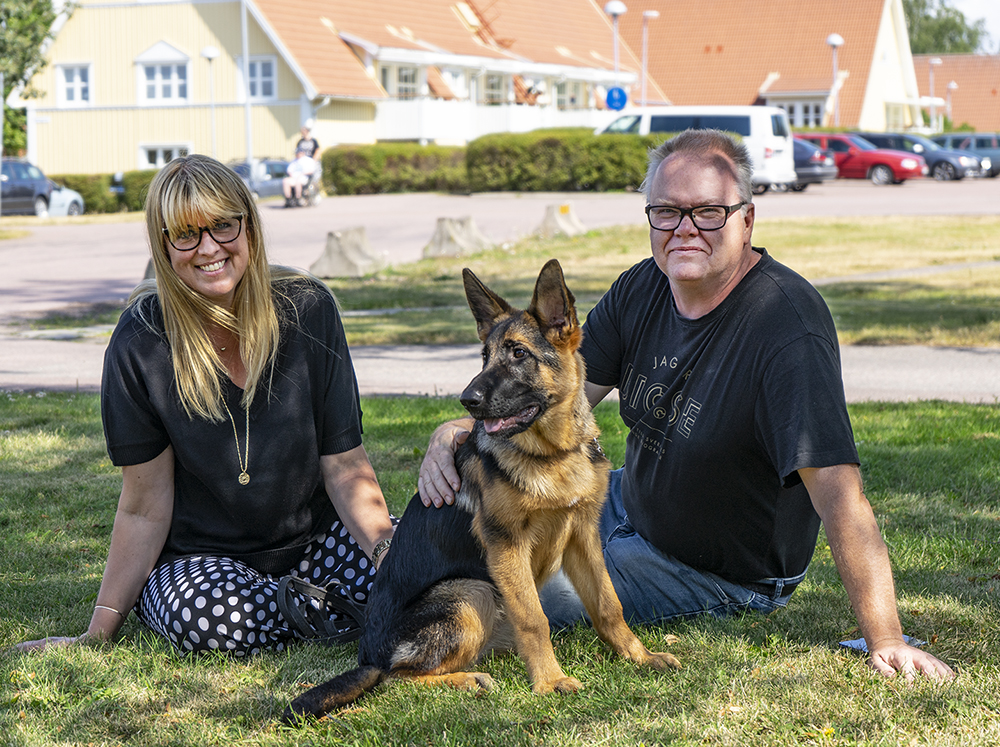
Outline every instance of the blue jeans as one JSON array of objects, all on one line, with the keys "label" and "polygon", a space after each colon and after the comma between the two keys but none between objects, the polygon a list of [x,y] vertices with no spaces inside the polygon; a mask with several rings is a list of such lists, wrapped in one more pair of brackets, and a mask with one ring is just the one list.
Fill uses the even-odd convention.
[{"label": "blue jeans", "polygon": [[[626,621],[640,623],[659,623],[706,614],[723,617],[751,610],[767,614],[786,605],[791,596],[783,587],[799,583],[806,572],[794,577],[761,579],[755,584],[771,589],[770,594],[752,590],[726,580],[711,572],[699,571],[660,551],[638,534],[629,522],[622,503],[621,488],[622,469],[610,472],[607,497],[599,529],[607,569],[622,605]],[[560,573],[548,582],[540,592],[543,607],[553,629],[568,627],[581,620],[588,620],[582,604],[565,575]]]}]

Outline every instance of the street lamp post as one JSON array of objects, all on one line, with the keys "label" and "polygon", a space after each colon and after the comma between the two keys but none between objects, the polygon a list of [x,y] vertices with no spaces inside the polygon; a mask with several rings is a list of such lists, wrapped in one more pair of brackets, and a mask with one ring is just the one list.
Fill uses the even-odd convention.
[{"label": "street lamp post", "polygon": [[642,17],[642,76],[641,89],[642,107],[647,106],[647,85],[648,41],[648,21],[659,17],[659,12],[655,10],[644,10]]},{"label": "street lamp post", "polygon": [[836,33],[832,33],[827,37],[826,42],[832,49],[832,58],[833,76],[832,89],[834,97],[834,126],[840,127],[838,77],[839,77],[838,64],[838,48],[844,44],[844,38]]},{"label": "street lamp post", "polygon": [[930,124],[932,132],[937,130],[936,118],[937,116],[936,104],[934,94],[934,67],[942,64],[942,59],[938,57],[933,57],[928,60],[929,68],[929,83],[930,105]]},{"label": "street lamp post", "polygon": [[627,6],[620,0],[609,0],[604,7],[604,12],[612,18],[613,24],[614,74],[615,72],[615,86],[617,87],[619,83],[619,55],[618,32],[618,20],[620,16],[627,12]]},{"label": "street lamp post", "polygon": [[952,80],[947,84],[947,115],[950,121],[953,119],[952,114],[952,92],[959,87],[956,81]]},{"label": "street lamp post", "polygon": [[216,126],[215,107],[214,80],[213,61],[220,55],[220,51],[214,46],[206,46],[201,51],[201,56],[208,61],[209,75],[210,108],[211,142],[211,154],[213,158],[217,158],[216,147]]}]

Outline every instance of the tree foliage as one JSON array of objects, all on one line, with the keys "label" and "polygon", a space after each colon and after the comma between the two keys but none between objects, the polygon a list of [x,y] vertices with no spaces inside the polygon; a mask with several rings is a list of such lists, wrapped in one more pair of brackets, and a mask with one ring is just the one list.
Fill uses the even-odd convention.
[{"label": "tree foliage", "polygon": [[948,0],[903,0],[904,10],[911,49],[914,54],[925,54],[972,53],[982,51],[989,39],[983,19],[971,23],[961,11],[951,6]]},{"label": "tree foliage", "polygon": [[[52,27],[59,13],[53,6],[52,0],[1,0],[0,5],[0,70],[4,75],[3,95],[4,107],[4,124],[3,141],[5,153],[17,153],[25,147],[24,124],[24,111],[10,110],[6,105],[7,96],[16,88],[23,88],[22,96],[29,97],[39,96],[40,92],[30,89],[29,83],[33,75],[45,67],[46,62],[43,56],[43,44],[52,37]],[[72,9],[67,5],[61,12],[68,13]]]}]

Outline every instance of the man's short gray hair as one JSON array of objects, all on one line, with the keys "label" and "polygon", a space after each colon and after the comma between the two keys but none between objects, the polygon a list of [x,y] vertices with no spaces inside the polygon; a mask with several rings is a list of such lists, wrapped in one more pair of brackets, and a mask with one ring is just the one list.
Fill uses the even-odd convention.
[{"label": "man's short gray hair", "polygon": [[[658,168],[665,159],[675,154],[684,154],[696,156],[709,162],[718,160],[717,167],[731,172],[736,183],[740,200],[748,203],[752,201],[752,164],[749,153],[745,145],[723,131],[715,129],[692,129],[684,131],[649,152],[647,173],[642,185],[641,190],[649,203],[652,184]],[[728,163],[721,163],[720,154]]]}]

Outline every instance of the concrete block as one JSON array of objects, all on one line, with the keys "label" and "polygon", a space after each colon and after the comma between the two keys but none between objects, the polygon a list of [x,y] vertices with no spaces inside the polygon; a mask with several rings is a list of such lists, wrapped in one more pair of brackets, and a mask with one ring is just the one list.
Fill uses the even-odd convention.
[{"label": "concrete block", "polygon": [[493,244],[487,237],[480,232],[471,215],[456,219],[443,217],[438,219],[435,232],[430,241],[423,249],[423,257],[427,258],[447,256],[458,256],[485,250],[492,248]]},{"label": "concrete block", "polygon": [[585,233],[587,229],[576,216],[570,203],[554,205],[548,205],[541,225],[536,229],[535,233],[549,239],[555,235],[574,236]]},{"label": "concrete block", "polygon": [[360,277],[383,268],[387,264],[384,260],[373,256],[364,226],[359,226],[328,233],[326,246],[322,254],[309,268],[312,274],[322,278],[353,277]]}]

